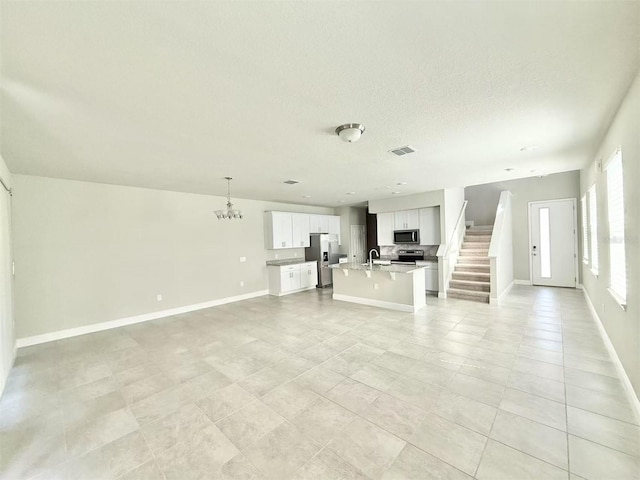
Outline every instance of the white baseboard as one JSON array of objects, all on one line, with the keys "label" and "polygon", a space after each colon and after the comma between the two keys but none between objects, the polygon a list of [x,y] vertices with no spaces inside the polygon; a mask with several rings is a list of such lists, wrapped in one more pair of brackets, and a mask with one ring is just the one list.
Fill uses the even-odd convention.
[{"label": "white baseboard", "polygon": [[415,308],[410,305],[396,303],[378,300],[339,294],[334,293],[331,297],[335,300],[343,301],[389,309],[400,311],[414,313],[424,307]]},{"label": "white baseboard", "polygon": [[268,294],[268,290],[263,290],[244,294],[210,301],[201,303],[144,314],[68,329],[27,337],[17,339],[16,344],[18,348],[29,346],[72,337],[106,330],[134,324],[198,310],[266,295]]},{"label": "white baseboard", "polygon": [[640,402],[628,376],[621,362],[613,345],[610,340],[606,331],[591,301],[586,289],[582,289],[586,302],[603,341],[614,364],[619,377],[623,385],[625,392],[635,414],[637,420],[640,424]]},{"label": "white baseboard", "polygon": [[447,297],[447,293],[445,292],[438,292],[437,296],[439,297],[437,298],[441,298],[446,299]]},{"label": "white baseboard", "polygon": [[503,291],[500,295],[496,298],[490,296],[490,304],[498,304],[505,296],[509,294],[515,283],[514,279]]},{"label": "white baseboard", "polygon": [[529,280],[524,280],[514,279],[513,282],[513,284],[518,285],[532,285],[531,281]]}]

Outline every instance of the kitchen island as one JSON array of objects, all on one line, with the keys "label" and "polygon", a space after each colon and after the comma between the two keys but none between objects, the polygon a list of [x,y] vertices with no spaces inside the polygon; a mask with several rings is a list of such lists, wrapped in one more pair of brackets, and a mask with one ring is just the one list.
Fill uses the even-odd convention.
[{"label": "kitchen island", "polygon": [[424,266],[392,264],[388,265],[373,265],[354,263],[343,263],[330,266],[335,270],[333,276],[333,299],[408,312],[416,312],[426,305]]}]

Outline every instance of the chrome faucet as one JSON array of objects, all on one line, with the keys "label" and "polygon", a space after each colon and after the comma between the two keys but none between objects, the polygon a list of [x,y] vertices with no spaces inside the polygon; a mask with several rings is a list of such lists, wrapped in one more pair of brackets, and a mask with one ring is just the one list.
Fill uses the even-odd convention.
[{"label": "chrome faucet", "polygon": [[379,259],[380,257],[380,256],[377,250],[375,249],[371,249],[369,252],[369,267],[371,268],[373,264],[372,261],[372,255],[374,252]]}]

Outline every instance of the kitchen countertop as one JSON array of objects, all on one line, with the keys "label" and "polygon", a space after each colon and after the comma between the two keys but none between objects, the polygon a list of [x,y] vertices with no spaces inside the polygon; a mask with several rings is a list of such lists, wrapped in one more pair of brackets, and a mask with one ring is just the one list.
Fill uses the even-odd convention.
[{"label": "kitchen countertop", "polygon": [[432,263],[436,263],[438,262],[438,258],[436,257],[426,257],[422,260],[418,260],[418,262]]},{"label": "kitchen countertop", "polygon": [[405,273],[411,273],[418,270],[422,270],[426,267],[421,266],[397,264],[385,265],[379,265],[375,264],[371,267],[358,263],[344,263],[331,265],[330,268],[339,269],[355,270],[388,272]]},{"label": "kitchen countertop", "polygon": [[316,260],[306,260],[303,258],[289,258],[287,259],[270,260],[266,261],[266,266],[284,266],[297,264],[310,263],[316,263]]}]

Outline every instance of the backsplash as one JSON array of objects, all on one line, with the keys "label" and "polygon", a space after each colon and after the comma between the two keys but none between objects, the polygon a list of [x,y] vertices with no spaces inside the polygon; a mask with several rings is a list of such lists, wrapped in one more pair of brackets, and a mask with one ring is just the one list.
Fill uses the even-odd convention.
[{"label": "backsplash", "polygon": [[391,246],[380,246],[380,253],[381,257],[398,257],[398,250],[424,250],[425,257],[436,256],[438,245],[432,246],[419,245],[411,244],[398,244]]}]

